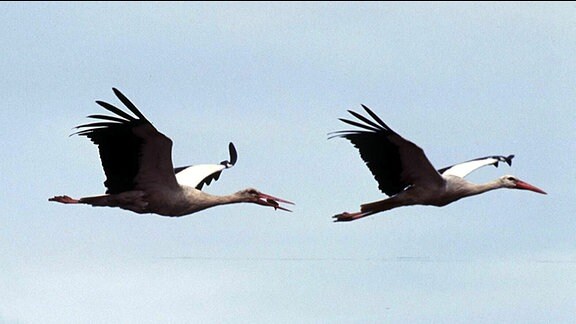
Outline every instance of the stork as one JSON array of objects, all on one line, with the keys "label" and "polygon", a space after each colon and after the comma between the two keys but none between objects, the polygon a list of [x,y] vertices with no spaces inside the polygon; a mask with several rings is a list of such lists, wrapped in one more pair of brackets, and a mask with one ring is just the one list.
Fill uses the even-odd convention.
[{"label": "stork", "polygon": [[334,222],[344,222],[351,221],[402,206],[421,205],[444,206],[465,197],[476,195],[492,190],[503,188],[528,190],[542,194],[546,192],[511,175],[506,175],[486,184],[475,184],[463,179],[471,172],[481,167],[491,165],[498,166],[500,161],[511,165],[514,155],[504,156],[489,156],[472,160],[437,170],[432,165],[421,148],[410,141],[405,139],[389,127],[372,111],[368,107],[361,105],[372,119],[350,110],[347,111],[360,121],[356,121],[340,118],[341,121],[361,129],[339,131],[331,133],[331,137],[341,137],[350,141],[359,151],[361,157],[378,183],[380,191],[391,197],[385,199],[361,205],[360,211],[351,213],[345,212],[333,216]]},{"label": "stork", "polygon": [[135,116],[131,115],[115,106],[102,101],[96,101],[96,103],[117,116],[99,115],[87,116],[100,121],[77,126],[75,134],[89,138],[98,148],[101,161],[106,177],[104,184],[107,189],[106,194],[75,199],[65,195],[52,197],[48,200],[66,204],[86,204],[94,206],[117,207],[139,213],[150,213],[166,216],[176,217],[188,215],[214,206],[237,203],[252,203],[286,211],[290,211],[279,203],[293,204],[292,202],[269,195],[252,188],[242,190],[230,195],[222,196],[211,195],[201,190],[204,185],[208,185],[214,180],[218,180],[222,171],[233,166],[237,160],[237,153],[233,143],[229,144],[230,159],[217,164],[208,164],[174,168],[171,155],[172,141],[156,129],[127,97],[113,87],[114,94]]}]

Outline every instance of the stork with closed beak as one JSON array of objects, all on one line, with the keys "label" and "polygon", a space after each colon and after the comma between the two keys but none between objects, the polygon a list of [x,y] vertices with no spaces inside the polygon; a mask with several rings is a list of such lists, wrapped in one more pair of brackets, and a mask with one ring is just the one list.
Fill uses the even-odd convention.
[{"label": "stork with closed beak", "polygon": [[437,170],[432,165],[421,148],[399,135],[388,126],[373,112],[368,107],[361,105],[373,120],[353,111],[348,112],[360,121],[343,119],[339,120],[361,129],[334,132],[330,138],[337,137],[342,137],[350,141],[359,151],[360,155],[377,181],[382,192],[390,197],[385,199],[361,205],[360,211],[351,213],[345,212],[333,216],[335,222],[351,221],[402,206],[419,205],[443,206],[465,197],[476,195],[492,190],[503,188],[528,190],[546,195],[544,191],[513,176],[506,175],[486,184],[475,184],[463,179],[469,173],[481,167],[489,165],[498,166],[498,162],[504,162],[510,165],[514,155],[504,156],[489,156],[476,159]]}]

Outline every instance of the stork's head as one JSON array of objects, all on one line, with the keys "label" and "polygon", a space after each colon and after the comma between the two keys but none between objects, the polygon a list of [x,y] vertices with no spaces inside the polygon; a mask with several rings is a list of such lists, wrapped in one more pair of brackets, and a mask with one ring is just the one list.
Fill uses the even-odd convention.
[{"label": "stork's head", "polygon": [[237,192],[236,195],[240,196],[243,201],[247,202],[254,203],[265,206],[273,207],[274,209],[278,209],[291,212],[292,211],[284,207],[280,206],[280,203],[293,204],[292,202],[263,193],[253,188],[250,188]]},{"label": "stork's head", "polygon": [[528,183],[521,180],[514,176],[510,175],[507,175],[500,177],[500,183],[501,181],[503,187],[513,189],[517,189],[528,190],[539,193],[543,194],[547,194],[546,192]]}]

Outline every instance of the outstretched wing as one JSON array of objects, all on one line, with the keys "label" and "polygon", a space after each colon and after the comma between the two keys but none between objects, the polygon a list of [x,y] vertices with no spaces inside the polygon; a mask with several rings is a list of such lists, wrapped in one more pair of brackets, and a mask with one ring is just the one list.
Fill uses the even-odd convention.
[{"label": "outstretched wing", "polygon": [[162,186],[176,188],[178,184],[174,175],[171,155],[172,141],[156,129],[136,107],[133,103],[118,90],[113,88],[114,92],[121,102],[133,113],[135,117],[108,103],[101,101],[95,102],[117,116],[97,115],[87,116],[101,121],[82,125],[75,127],[81,130],[74,134],[87,137],[98,146],[101,161],[106,177],[104,184],[107,188],[106,193],[114,194],[137,189],[146,189],[152,186]]},{"label": "outstretched wing", "polygon": [[176,175],[177,182],[181,185],[189,186],[201,190],[204,185],[210,185],[211,182],[218,180],[223,170],[234,166],[237,161],[237,152],[233,144],[234,143],[229,143],[229,148],[230,160],[223,161],[218,164],[205,164],[174,168],[174,172]]},{"label": "outstretched wing", "polygon": [[514,157],[514,155],[510,155],[506,157],[504,156],[489,156],[475,159],[454,165],[440,169],[438,172],[444,176],[451,175],[460,177],[464,177],[475,170],[484,166],[491,165],[498,167],[499,162],[504,162],[511,166],[512,160]]},{"label": "outstretched wing", "polygon": [[353,111],[348,112],[362,122],[339,119],[348,124],[364,129],[365,130],[349,130],[334,132],[332,137],[342,137],[348,139],[359,150],[361,157],[365,162],[379,184],[379,189],[384,193],[390,196],[395,195],[411,185],[432,186],[441,186],[444,181],[440,175],[434,168],[421,148],[400,136],[389,127],[373,112],[365,106],[361,105],[373,120],[371,120]]}]

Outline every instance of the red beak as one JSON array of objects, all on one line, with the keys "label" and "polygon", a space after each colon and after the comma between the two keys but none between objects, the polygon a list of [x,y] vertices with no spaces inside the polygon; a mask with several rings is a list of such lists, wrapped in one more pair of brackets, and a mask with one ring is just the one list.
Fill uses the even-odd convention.
[{"label": "red beak", "polygon": [[255,203],[265,206],[269,206],[275,208],[273,209],[278,209],[290,212],[292,211],[284,207],[280,206],[280,203],[284,203],[294,205],[294,203],[286,200],[269,195],[261,193],[258,193],[258,199]]},{"label": "red beak", "polygon": [[542,194],[547,194],[546,192],[532,185],[520,180],[519,179],[516,183],[516,189],[528,190]]}]

